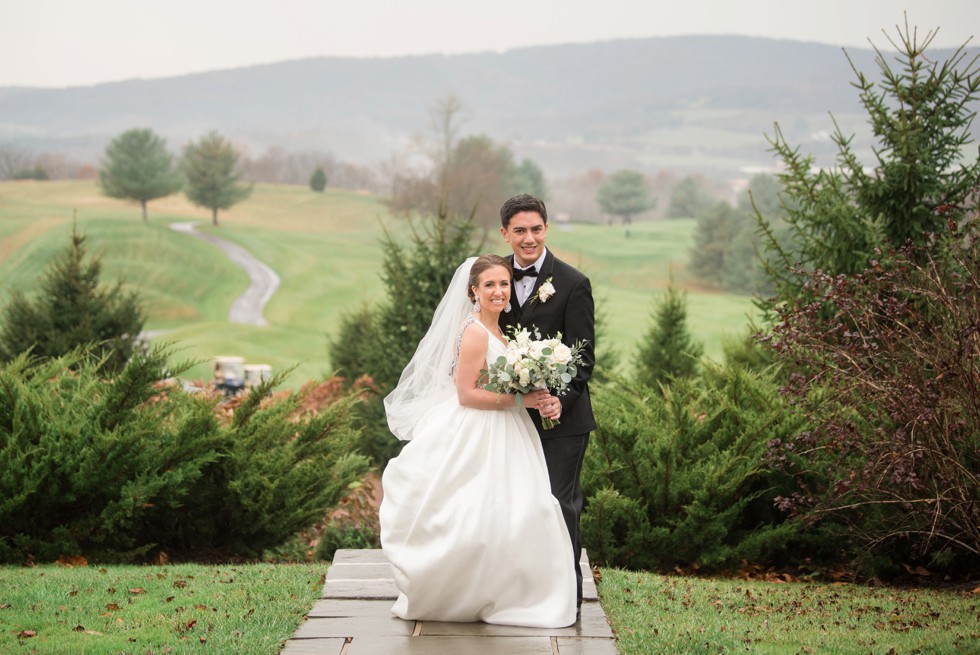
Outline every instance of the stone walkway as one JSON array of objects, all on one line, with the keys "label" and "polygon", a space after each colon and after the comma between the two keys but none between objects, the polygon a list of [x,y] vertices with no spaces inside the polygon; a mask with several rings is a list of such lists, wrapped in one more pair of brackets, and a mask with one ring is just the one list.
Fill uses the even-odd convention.
[{"label": "stone walkway", "polygon": [[281,651],[281,655],[459,655],[482,654],[505,655],[617,655],[614,637],[599,602],[587,557],[583,551],[584,597],[580,621],[571,627],[554,629],[536,629],[473,623],[451,623],[431,621],[405,621],[392,616],[390,609],[397,595],[390,567],[381,550],[337,550],[328,572],[321,599],[317,601],[305,621]]}]

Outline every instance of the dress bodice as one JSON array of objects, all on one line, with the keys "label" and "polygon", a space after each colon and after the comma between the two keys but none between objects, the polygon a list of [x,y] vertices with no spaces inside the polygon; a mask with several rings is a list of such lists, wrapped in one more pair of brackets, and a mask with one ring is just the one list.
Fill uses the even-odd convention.
[{"label": "dress bodice", "polygon": [[506,345],[472,314],[469,314],[463,322],[457,334],[455,345],[453,361],[453,374],[455,374],[455,369],[459,358],[462,338],[463,334],[469,325],[476,323],[488,333],[488,344],[485,358],[489,364],[506,353]]}]

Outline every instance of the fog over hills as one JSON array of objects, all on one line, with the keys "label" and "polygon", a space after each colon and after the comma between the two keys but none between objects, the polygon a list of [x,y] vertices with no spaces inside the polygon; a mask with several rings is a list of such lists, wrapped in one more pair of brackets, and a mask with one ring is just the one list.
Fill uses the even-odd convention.
[{"label": "fog over hills", "polygon": [[[746,37],[701,36],[622,40],[589,44],[534,47],[499,53],[388,58],[318,58],[153,80],[135,80],[66,89],[0,88],[0,142],[35,151],[58,151],[77,159],[97,162],[110,138],[131,127],[149,127],[166,137],[172,150],[214,128],[257,155],[274,144],[290,150],[330,151],[339,160],[373,165],[407,146],[414,134],[427,132],[432,103],[451,92],[459,96],[467,111],[464,134],[483,133],[539,163],[550,177],[591,169],[637,168],[648,172],[702,170],[724,177],[774,163],[765,140],[777,120],[789,140],[820,156],[834,151],[825,134],[833,128],[830,111],[844,128],[864,136],[866,118],[851,83],[856,78],[841,48],[817,44]],[[847,49],[855,66],[874,80],[879,76],[872,49]],[[952,51],[929,51],[933,58],[948,57]]]}]

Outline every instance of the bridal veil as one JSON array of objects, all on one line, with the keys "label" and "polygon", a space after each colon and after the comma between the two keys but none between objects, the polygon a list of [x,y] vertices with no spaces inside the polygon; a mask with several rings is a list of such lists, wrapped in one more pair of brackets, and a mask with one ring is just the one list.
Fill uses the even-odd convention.
[{"label": "bridal veil", "polygon": [[452,376],[455,339],[462,323],[472,308],[472,302],[468,300],[467,290],[470,270],[477,257],[469,257],[457,268],[445,294],[436,309],[428,331],[420,342],[412,358],[403,371],[396,387],[383,401],[390,430],[398,439],[407,441],[413,438],[415,427],[426,411],[456,392]]}]

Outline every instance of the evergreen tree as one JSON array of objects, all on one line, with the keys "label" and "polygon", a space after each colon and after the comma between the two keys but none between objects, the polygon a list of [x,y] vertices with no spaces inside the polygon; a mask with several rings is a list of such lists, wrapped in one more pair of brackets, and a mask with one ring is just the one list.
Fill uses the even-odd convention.
[{"label": "evergreen tree", "polygon": [[186,195],[194,204],[212,210],[212,224],[218,226],[218,209],[227,209],[248,197],[251,193],[253,187],[237,184],[242,174],[237,170],[238,156],[230,142],[213,131],[196,143],[191,143],[185,148],[182,165],[187,182]]},{"label": "evergreen tree", "polygon": [[[942,231],[947,221],[961,221],[980,183],[980,153],[964,161],[980,85],[978,59],[961,47],[947,61],[936,61],[925,53],[937,32],[931,30],[920,43],[917,32],[906,26],[895,43],[899,68],[895,71],[881,52],[876,49],[881,80],[875,83],[854,67],[861,103],[867,112],[875,142],[873,163],[860,162],[848,136],[837,126],[832,137],[838,149],[836,167],[816,168],[812,155],[805,155],[788,143],[778,125],[770,142],[785,171],[778,176],[784,190],[788,239],[781,239],[769,217],[757,215],[768,253],[767,273],[777,289],[776,303],[795,299],[809,269],[834,274],[851,274],[863,270],[876,255],[876,248],[886,251],[907,243],[924,244],[928,233]],[[794,243],[792,252],[783,243]]]},{"label": "evergreen tree", "polygon": [[655,306],[653,314],[653,322],[644,339],[639,345],[635,371],[635,376],[639,382],[653,388],[669,382],[674,379],[693,376],[697,371],[698,361],[703,353],[703,345],[694,339],[687,327],[687,301],[686,294],[678,290],[671,281],[664,296]]},{"label": "evergreen tree", "polygon": [[132,129],[115,138],[106,148],[104,166],[99,172],[101,188],[104,194],[110,197],[138,202],[142,209],[143,222],[147,222],[147,203],[152,200],[170,195],[180,190],[183,181],[174,167],[171,155],[167,152],[165,141],[148,129]]},{"label": "evergreen tree", "polygon": [[638,171],[625,169],[616,172],[603,183],[597,191],[596,200],[602,210],[606,213],[621,217],[624,225],[630,226],[632,220],[632,216],[654,208],[657,201],[649,196],[649,190],[642,174]]},{"label": "evergreen tree", "polygon": [[676,184],[671,193],[671,198],[665,213],[667,218],[699,218],[716,204],[715,199],[700,176],[689,175]]},{"label": "evergreen tree", "polygon": [[511,186],[514,195],[521,193],[527,193],[541,199],[546,201],[548,198],[548,186],[543,171],[536,163],[529,159],[524,159],[519,166],[514,169],[514,180]]},{"label": "evergreen tree", "polygon": [[694,241],[690,253],[690,263],[692,272],[701,280],[714,286],[724,288],[731,268],[731,262],[735,240],[742,226],[738,210],[725,201],[720,201],[711,208],[698,216],[694,236]]},{"label": "evergreen tree", "polygon": [[322,166],[317,166],[310,179],[309,184],[311,189],[316,192],[323,192],[327,185],[327,178]]},{"label": "evergreen tree", "polygon": [[364,376],[372,378],[378,394],[361,405],[360,410],[364,424],[362,450],[382,466],[397,452],[400,445],[387,429],[382,399],[396,385],[401,372],[410,360],[431,322],[433,314],[460,263],[478,250],[473,239],[475,225],[472,220],[459,222],[443,211],[413,228],[409,247],[400,243],[387,232],[383,244],[382,274],[386,295],[378,306],[361,308],[342,317],[338,335],[329,340],[329,357],[337,373],[351,380]]},{"label": "evergreen tree", "polygon": [[102,368],[112,371],[120,370],[130,358],[144,322],[142,308],[135,292],[125,292],[120,281],[110,288],[100,287],[101,260],[99,256],[86,261],[85,237],[75,229],[72,234],[71,243],[49,266],[42,280],[36,298],[30,299],[16,292],[0,320],[0,361],[8,362],[29,349],[35,357],[50,358],[62,356],[81,346],[91,345],[93,354],[105,360]]}]

